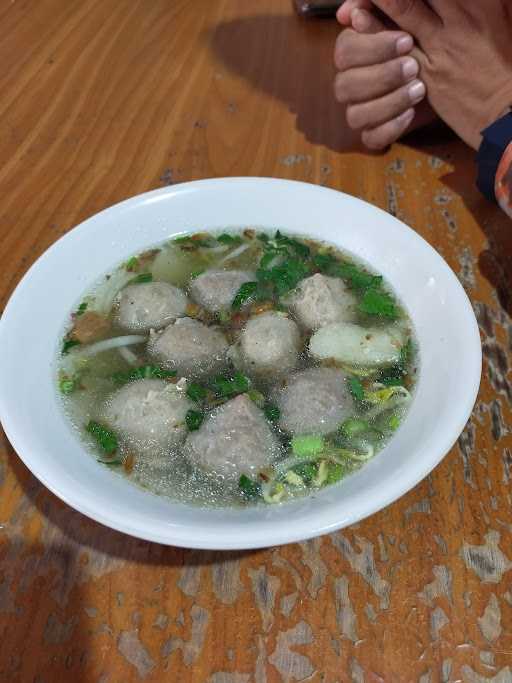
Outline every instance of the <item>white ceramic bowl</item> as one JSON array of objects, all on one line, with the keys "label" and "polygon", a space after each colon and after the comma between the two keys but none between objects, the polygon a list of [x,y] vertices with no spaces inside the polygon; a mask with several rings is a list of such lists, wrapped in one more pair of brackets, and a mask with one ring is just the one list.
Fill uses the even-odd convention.
[{"label": "white ceramic bowl", "polygon": [[[199,181],[157,190],[125,201],[92,217],[59,240],[33,265],[11,297],[0,323],[0,417],[7,436],[26,465],[52,492],[76,509],[107,526],[144,539],[177,546],[210,549],[236,549],[264,547],[296,541],[331,532],[362,519],[393,502],[421,481],[453,446],[470,415],[477,394],[481,372],[480,336],[472,308],[460,283],[442,258],[418,235],[395,218],[359,200],[328,189],[296,182],[257,178],[234,178]],[[84,449],[62,413],[55,390],[54,377],[58,337],[71,310],[97,278],[130,255],[180,232],[229,227],[254,226],[281,229],[330,241],[367,261],[391,283],[413,318],[420,346],[421,368],[416,394],[408,416],[392,442],[362,469],[345,480],[310,497],[282,505],[239,510],[203,509],[176,503],[147,493],[100,465]]]}]

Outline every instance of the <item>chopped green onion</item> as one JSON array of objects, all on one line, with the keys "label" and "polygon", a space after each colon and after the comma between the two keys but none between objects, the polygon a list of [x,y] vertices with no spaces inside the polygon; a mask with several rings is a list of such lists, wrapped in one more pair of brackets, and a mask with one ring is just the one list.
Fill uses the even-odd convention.
[{"label": "chopped green onion", "polygon": [[359,401],[363,401],[365,398],[365,393],[364,388],[361,382],[358,378],[354,377],[350,377],[348,381],[349,387],[352,395],[355,400]]},{"label": "chopped green onion", "polygon": [[128,284],[137,284],[148,283],[152,282],[153,278],[152,274],[150,273],[142,273],[129,280]]},{"label": "chopped green onion", "polygon": [[99,446],[105,453],[110,454],[114,453],[118,447],[118,440],[116,434],[108,428],[97,422],[90,420],[86,427],[86,431],[91,434]]},{"label": "chopped green onion", "polygon": [[311,457],[320,454],[325,448],[324,440],[321,436],[307,435],[293,438],[291,444],[292,452],[299,457]]},{"label": "chopped green onion", "polygon": [[204,419],[204,414],[198,411],[193,410],[189,410],[186,415],[186,424],[189,431],[195,431],[199,429]]},{"label": "chopped green onion", "polygon": [[392,297],[387,293],[373,289],[368,289],[365,293],[359,305],[359,310],[365,314],[378,316],[387,318],[394,319],[398,316],[398,309]]},{"label": "chopped green onion", "polygon": [[151,365],[145,365],[126,372],[116,373],[112,375],[112,380],[119,385],[123,385],[129,382],[144,379],[164,379],[176,377],[176,371],[163,369],[159,366]]},{"label": "chopped green onion", "polygon": [[67,395],[72,393],[76,390],[78,386],[78,381],[74,378],[65,375],[59,379],[59,389],[62,394]]},{"label": "chopped green onion", "polygon": [[203,269],[199,270],[196,270],[191,273],[190,278],[193,279],[194,279],[201,275],[204,271]]},{"label": "chopped green onion", "polygon": [[341,480],[345,476],[347,472],[347,468],[343,465],[339,463],[335,463],[331,462],[329,466],[327,477],[327,484],[333,484]]},{"label": "chopped green onion", "polygon": [[370,425],[365,421],[352,418],[345,421],[341,426],[340,430],[345,437],[352,438],[360,434],[366,432],[370,429]]},{"label": "chopped green onion", "polygon": [[67,339],[63,341],[62,351],[61,351],[63,355],[64,355],[68,353],[70,349],[78,345],[80,345],[80,342],[76,340],[72,339]]},{"label": "chopped green onion", "polygon": [[238,235],[231,235],[224,233],[216,238],[219,243],[231,246],[240,245],[243,241],[242,237]]},{"label": "chopped green onion", "polygon": [[299,487],[304,486],[305,482],[301,476],[292,470],[288,470],[285,475],[285,480],[290,484],[294,486]]},{"label": "chopped green onion", "polygon": [[264,409],[264,413],[267,419],[272,422],[277,422],[280,417],[280,409],[276,405],[268,403]]},{"label": "chopped green onion", "polygon": [[318,469],[317,464],[313,463],[304,463],[293,467],[293,472],[294,472],[301,477],[303,481],[307,484],[311,483],[315,477]]},{"label": "chopped green onion", "polygon": [[123,463],[120,459],[114,460],[109,460],[111,461],[103,460],[98,458],[97,461],[105,465],[110,466],[118,466],[123,465]]},{"label": "chopped green onion", "polygon": [[248,282],[243,284],[242,284],[236,295],[233,300],[232,305],[232,309],[239,310],[242,306],[245,303],[254,295],[258,288],[258,282]]},{"label": "chopped green onion", "polygon": [[79,306],[76,312],[76,315],[79,316],[83,315],[83,314],[86,310],[88,306],[88,303],[86,302],[82,302]]},{"label": "chopped green onion", "polygon": [[265,233],[259,233],[257,236],[257,238],[261,241],[265,243],[267,243],[270,239],[269,235]]},{"label": "chopped green onion", "polygon": [[323,459],[319,464],[317,474],[312,481],[312,485],[317,488],[322,487],[327,482],[329,474],[329,468],[327,462]]},{"label": "chopped green onion", "polygon": [[253,499],[261,496],[261,486],[259,483],[252,480],[244,474],[241,474],[239,481],[239,488],[243,496],[248,499]]},{"label": "chopped green onion", "polygon": [[205,399],[207,395],[207,389],[200,384],[193,382],[188,384],[186,392],[187,396],[192,400],[196,402],[199,402]]},{"label": "chopped green onion", "polygon": [[390,429],[395,430],[400,426],[400,420],[398,416],[397,415],[393,415],[389,420],[388,424]]}]

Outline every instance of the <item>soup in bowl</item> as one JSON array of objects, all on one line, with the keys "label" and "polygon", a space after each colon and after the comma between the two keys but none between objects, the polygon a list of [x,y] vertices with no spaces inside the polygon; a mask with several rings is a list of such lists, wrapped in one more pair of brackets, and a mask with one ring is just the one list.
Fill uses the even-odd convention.
[{"label": "soup in bowl", "polygon": [[[6,362],[0,370],[0,416],[12,444],[36,476],[73,507],[112,527],[143,538],[188,547],[215,548],[261,547],[311,537],[353,523],[396,499],[428,473],[453,445],[469,416],[478,389],[481,362],[479,336],[472,309],[460,284],[440,256],[409,228],[375,208],[337,192],[293,182],[261,179],[232,179],[195,182],[142,195],[100,213],[61,239],[32,267],[12,297],[0,325],[0,345]],[[40,331],[37,346],[22,331],[29,326]],[[22,378],[14,369],[23,364]]]}]

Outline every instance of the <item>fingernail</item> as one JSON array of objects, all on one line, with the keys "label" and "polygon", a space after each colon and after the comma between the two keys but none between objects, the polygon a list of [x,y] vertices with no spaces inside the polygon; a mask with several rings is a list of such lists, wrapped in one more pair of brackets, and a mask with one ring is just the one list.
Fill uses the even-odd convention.
[{"label": "fingernail", "polygon": [[426,87],[422,81],[417,80],[411,84],[408,88],[408,94],[412,104],[416,104],[423,99],[426,93]]},{"label": "fingernail", "polygon": [[367,30],[370,24],[370,18],[368,14],[364,11],[359,9],[354,9],[351,13],[351,20],[352,26],[355,30],[359,32],[363,32]]},{"label": "fingernail", "polygon": [[412,50],[414,44],[413,39],[410,35],[406,35],[401,37],[397,40],[396,45],[397,54],[400,55],[406,54]]},{"label": "fingernail", "polygon": [[408,81],[417,76],[419,69],[419,65],[417,61],[411,57],[407,57],[409,58],[404,59],[402,63],[402,73],[405,80]]}]

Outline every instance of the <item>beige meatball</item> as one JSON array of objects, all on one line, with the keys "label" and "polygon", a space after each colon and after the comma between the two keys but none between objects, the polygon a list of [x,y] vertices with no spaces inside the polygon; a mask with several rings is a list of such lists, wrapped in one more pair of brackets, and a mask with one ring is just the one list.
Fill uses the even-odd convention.
[{"label": "beige meatball", "polygon": [[353,400],[347,385],[346,376],[342,371],[334,368],[312,368],[296,373],[290,377],[282,388],[275,392],[275,400],[281,414],[279,424],[284,431],[294,435],[313,434],[324,435],[334,432],[354,411]]},{"label": "beige meatball", "polygon": [[273,464],[280,451],[280,446],[261,410],[245,395],[240,395],[211,412],[198,431],[190,433],[185,444],[185,453],[192,464],[208,473],[215,475],[226,480],[236,482],[243,473],[252,477]]},{"label": "beige meatball", "polygon": [[129,285],[122,290],[118,299],[118,308],[116,318],[117,324],[126,331],[148,331],[152,329],[161,329],[178,318],[185,315],[188,299],[184,292],[178,288],[165,282],[153,282]]},{"label": "beige meatball", "polygon": [[161,332],[157,332],[152,336],[148,345],[148,352],[160,363],[166,368],[177,371],[179,375],[198,377],[215,372],[221,372],[227,367],[227,353],[229,346],[226,338],[220,330],[214,327],[209,327],[199,321],[189,318],[180,318]]},{"label": "beige meatball", "polygon": [[354,319],[356,299],[341,279],[320,274],[315,274],[301,282],[294,293],[286,299],[287,304],[301,326],[308,330],[316,330],[330,323],[350,321]]},{"label": "beige meatball", "polygon": [[192,408],[192,404],[183,392],[174,385],[159,379],[145,379],[127,384],[109,397],[104,408],[104,419],[120,438],[136,449],[144,452],[151,451],[160,452],[169,450],[183,441],[186,435],[185,417],[188,410]]},{"label": "beige meatball", "polygon": [[218,312],[230,308],[236,295],[243,284],[255,280],[254,274],[248,272],[236,270],[214,270],[212,269],[205,272],[193,279],[190,285],[190,293],[193,299],[204,308],[212,312]]},{"label": "beige meatball", "polygon": [[282,376],[294,369],[298,362],[300,343],[300,333],[296,323],[284,315],[276,312],[269,312],[257,316],[249,320],[244,328],[236,345],[230,349],[230,357],[235,366],[249,375],[262,378]]}]

